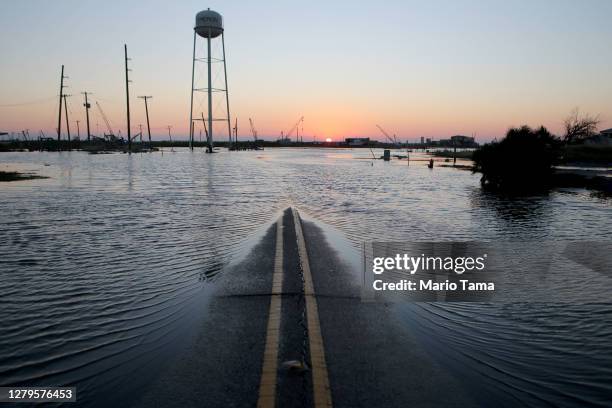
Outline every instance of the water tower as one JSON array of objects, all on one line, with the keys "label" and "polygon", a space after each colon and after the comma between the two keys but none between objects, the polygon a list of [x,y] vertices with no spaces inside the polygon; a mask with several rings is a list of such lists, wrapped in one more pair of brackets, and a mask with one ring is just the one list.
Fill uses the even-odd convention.
[{"label": "water tower", "polygon": [[[194,121],[201,121],[208,134],[207,140],[208,146],[208,151],[212,153],[213,143],[213,123],[216,121],[227,121],[229,142],[232,143],[231,134],[232,136],[231,127],[225,53],[223,19],[221,15],[214,11],[207,9],[196,14],[196,20],[194,29],[192,75],[191,97],[190,108],[190,148],[193,149],[194,131]],[[219,64],[223,63],[223,77],[224,83],[223,87],[215,87],[212,80],[212,74],[213,64]],[[195,76],[197,64],[206,63],[207,69],[207,83],[204,87],[195,83]],[[194,94],[196,98],[202,93],[207,93],[207,117],[205,118],[203,112],[196,111],[194,116]],[[213,105],[215,99],[223,96],[225,93],[226,115],[223,117],[213,117]],[[198,51],[197,42],[198,37],[206,38],[206,57],[198,57]],[[218,45],[219,37],[221,41],[221,55],[217,57],[213,56],[211,46]]]}]

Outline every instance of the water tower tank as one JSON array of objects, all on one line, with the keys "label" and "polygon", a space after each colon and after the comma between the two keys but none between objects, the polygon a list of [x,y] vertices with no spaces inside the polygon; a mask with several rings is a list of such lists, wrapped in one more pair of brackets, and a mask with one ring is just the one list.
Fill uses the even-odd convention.
[{"label": "water tower tank", "polygon": [[218,13],[209,9],[197,13],[196,17],[195,30],[198,35],[205,38],[215,38],[223,33],[223,21],[222,16]]}]

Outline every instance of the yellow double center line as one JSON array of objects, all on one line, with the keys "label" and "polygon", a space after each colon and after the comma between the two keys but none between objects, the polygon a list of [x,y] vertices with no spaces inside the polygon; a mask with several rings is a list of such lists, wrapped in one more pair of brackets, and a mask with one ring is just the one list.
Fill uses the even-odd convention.
[{"label": "yellow double center line", "polygon": [[313,385],[314,407],[332,407],[332,402],[327,369],[324,350],[319,319],[317,302],[314,289],[305,242],[302,231],[300,218],[296,210],[292,209],[297,239],[298,251],[305,283],[304,287],[306,304],[308,332]]},{"label": "yellow double center line", "polygon": [[269,309],[269,314],[262,372],[257,407],[261,408],[274,407],[275,405],[278,362],[278,353],[281,313],[281,299],[283,276],[283,232],[282,215],[277,222],[276,231],[276,248],[273,277],[272,292]]},{"label": "yellow double center line", "polygon": [[[332,408],[332,401],[319,319],[318,310],[305,242],[298,212],[292,209],[300,261],[304,279],[304,286],[312,376],[314,408]],[[272,294],[270,304],[268,325],[258,403],[258,408],[275,408],[278,362],[278,352],[280,325],[283,263],[283,248],[282,217],[277,221],[276,250]]]}]

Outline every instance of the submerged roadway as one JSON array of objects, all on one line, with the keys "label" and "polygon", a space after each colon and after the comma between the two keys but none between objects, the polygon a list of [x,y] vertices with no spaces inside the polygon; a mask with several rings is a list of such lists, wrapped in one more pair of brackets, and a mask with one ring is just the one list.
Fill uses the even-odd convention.
[{"label": "submerged roadway", "polygon": [[390,313],[390,305],[378,302],[361,302],[360,282],[328,243],[321,229],[313,223],[302,220],[296,210],[289,208],[269,229],[261,241],[241,263],[222,274],[218,282],[195,341],[166,367],[146,389],[135,405],[141,407],[466,407],[478,406],[463,384],[432,358],[406,326]]}]

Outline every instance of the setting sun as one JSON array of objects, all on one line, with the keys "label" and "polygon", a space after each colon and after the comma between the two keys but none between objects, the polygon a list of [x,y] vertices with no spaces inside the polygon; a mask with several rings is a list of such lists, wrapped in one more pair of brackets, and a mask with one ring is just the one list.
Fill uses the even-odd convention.
[{"label": "setting sun", "polygon": [[332,139],[328,137],[329,138],[327,138],[324,140],[328,143],[332,142]]}]

